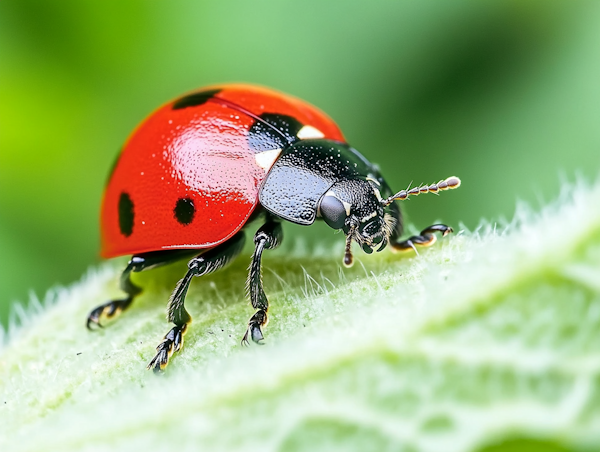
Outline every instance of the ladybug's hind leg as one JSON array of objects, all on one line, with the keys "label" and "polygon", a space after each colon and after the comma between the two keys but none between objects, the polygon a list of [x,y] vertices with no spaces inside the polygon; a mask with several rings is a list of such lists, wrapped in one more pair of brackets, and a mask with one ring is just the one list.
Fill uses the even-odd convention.
[{"label": "ladybug's hind leg", "polygon": [[241,341],[242,345],[249,345],[249,337],[253,342],[258,343],[264,338],[262,332],[262,327],[266,325],[268,321],[267,311],[268,309],[268,300],[264,292],[261,274],[261,263],[262,253],[264,249],[274,249],[278,247],[283,238],[283,233],[281,225],[278,221],[272,219],[259,228],[254,237],[255,249],[252,258],[247,284],[247,289],[250,296],[252,306],[257,310],[254,315],[250,318],[246,332]]},{"label": "ladybug's hind leg", "polygon": [[111,318],[121,313],[121,312],[129,307],[135,297],[141,293],[142,289],[131,282],[130,276],[132,271],[141,271],[136,269],[137,265],[136,258],[134,255],[123,272],[122,272],[120,280],[120,287],[127,295],[125,298],[113,300],[96,307],[88,315],[86,325],[88,329],[92,329],[92,324],[102,328],[102,325],[99,320],[104,317]]},{"label": "ladybug's hind leg", "polygon": [[169,300],[167,309],[168,313],[167,320],[175,325],[164,337],[162,342],[156,348],[157,353],[147,366],[147,370],[152,368],[154,372],[159,372],[165,369],[173,353],[179,351],[183,346],[185,334],[192,318],[184,306],[185,298],[190,284],[193,277],[206,275],[224,267],[240,253],[244,245],[245,237],[244,232],[239,232],[233,237],[217,247],[208,250],[202,254],[190,260],[188,264],[188,270],[185,275],[177,284]]},{"label": "ladybug's hind leg", "polygon": [[148,269],[172,263],[197,253],[197,251],[183,250],[167,250],[134,255],[121,275],[120,280],[120,288],[128,295],[124,298],[112,300],[93,309],[88,315],[86,324],[88,329],[92,329],[92,324],[102,328],[100,321],[103,318],[111,318],[116,316],[129,307],[133,301],[143,290],[131,281],[131,272],[139,272]]}]

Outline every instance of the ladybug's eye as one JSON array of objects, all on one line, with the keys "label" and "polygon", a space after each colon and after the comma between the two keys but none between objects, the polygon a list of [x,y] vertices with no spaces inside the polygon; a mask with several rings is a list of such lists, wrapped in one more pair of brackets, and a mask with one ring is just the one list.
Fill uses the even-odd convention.
[{"label": "ladybug's eye", "polygon": [[347,217],[346,209],[341,200],[331,195],[324,195],[320,204],[320,209],[321,215],[326,223],[333,229],[339,229],[343,228]]}]

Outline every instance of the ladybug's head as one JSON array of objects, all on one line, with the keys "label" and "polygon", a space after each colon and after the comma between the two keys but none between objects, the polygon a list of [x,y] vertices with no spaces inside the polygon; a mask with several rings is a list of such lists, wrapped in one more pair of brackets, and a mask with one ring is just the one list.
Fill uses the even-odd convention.
[{"label": "ladybug's head", "polygon": [[319,214],[329,226],[335,229],[342,229],[346,235],[346,254],[343,263],[348,266],[352,265],[352,256],[350,252],[350,245],[353,240],[357,242],[366,253],[371,254],[376,246],[378,252],[385,248],[394,229],[396,222],[395,218],[384,211],[386,206],[382,202],[377,182],[367,179],[351,179],[338,182],[331,187],[323,196],[319,203]]},{"label": "ladybug's head", "polygon": [[346,235],[346,250],[344,260],[346,266],[352,265],[351,242],[356,241],[366,253],[371,254],[376,246],[378,252],[384,249],[388,243],[396,225],[396,218],[384,211],[394,200],[403,200],[409,197],[423,193],[436,193],[440,191],[460,187],[460,180],[456,177],[451,177],[436,184],[419,186],[403,190],[388,198],[382,198],[379,189],[379,183],[372,179],[349,179],[335,183],[321,198],[319,202],[318,213],[331,228],[343,230]]}]

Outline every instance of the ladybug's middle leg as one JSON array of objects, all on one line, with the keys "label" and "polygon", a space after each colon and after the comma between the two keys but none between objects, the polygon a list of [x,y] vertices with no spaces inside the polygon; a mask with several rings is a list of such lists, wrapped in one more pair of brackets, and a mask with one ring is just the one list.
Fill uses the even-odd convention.
[{"label": "ladybug's middle leg", "polygon": [[278,247],[283,238],[283,231],[280,223],[273,219],[271,219],[260,228],[259,228],[254,237],[255,248],[252,258],[247,284],[247,289],[249,293],[252,306],[257,310],[254,315],[250,318],[246,332],[241,342],[243,346],[249,344],[248,338],[251,338],[253,342],[258,343],[264,338],[262,333],[261,328],[267,324],[268,320],[267,312],[268,308],[268,300],[264,292],[261,273],[261,263],[262,253],[264,249],[274,249]]},{"label": "ladybug's middle leg", "polygon": [[177,284],[169,300],[167,308],[167,319],[176,325],[164,336],[163,340],[156,348],[157,352],[153,359],[148,363],[147,369],[152,369],[156,372],[160,372],[168,365],[169,359],[173,353],[181,349],[184,341],[183,337],[187,330],[192,318],[185,308],[184,303],[189,286],[193,277],[206,275],[224,267],[241,252],[245,241],[245,236],[243,232],[238,232],[235,236],[220,245],[205,252],[201,255],[190,260],[188,264],[188,270],[185,275]]}]

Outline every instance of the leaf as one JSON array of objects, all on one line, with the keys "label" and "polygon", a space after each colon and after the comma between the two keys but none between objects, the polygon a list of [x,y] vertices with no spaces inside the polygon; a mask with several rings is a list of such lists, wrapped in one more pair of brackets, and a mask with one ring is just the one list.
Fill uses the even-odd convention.
[{"label": "leaf", "polygon": [[143,370],[161,337],[169,328],[164,319],[165,303],[185,264],[135,275],[146,290],[133,307],[105,329],[90,334],[83,325],[88,310],[116,295],[119,266],[111,263],[89,272],[78,285],[50,292],[42,304],[20,313],[21,327],[12,327],[0,357],[0,446],[2,451],[165,450],[405,451],[536,451],[599,450],[600,442],[600,186],[579,185],[564,191],[560,200],[536,215],[523,208],[504,230],[488,224],[473,232],[461,232],[416,255],[361,255],[352,271],[342,270],[340,247],[329,247],[321,254],[301,249],[265,255],[265,286],[271,302],[271,316],[264,347],[243,348],[238,344],[252,310],[245,299],[243,285],[247,259],[241,258],[227,270],[196,280],[188,296],[188,307],[194,318],[183,351],[175,356],[163,377]]}]

